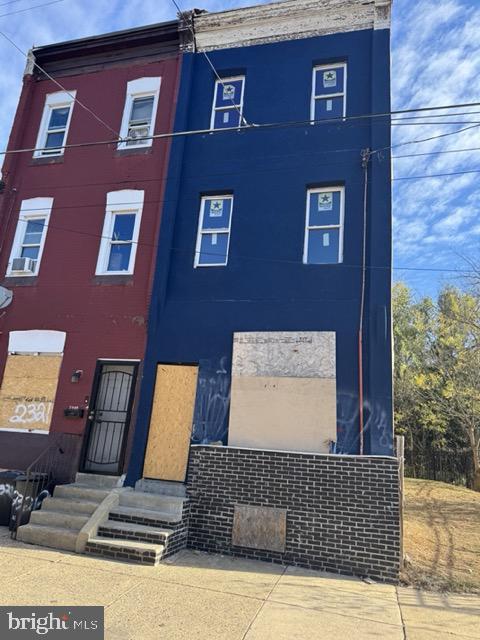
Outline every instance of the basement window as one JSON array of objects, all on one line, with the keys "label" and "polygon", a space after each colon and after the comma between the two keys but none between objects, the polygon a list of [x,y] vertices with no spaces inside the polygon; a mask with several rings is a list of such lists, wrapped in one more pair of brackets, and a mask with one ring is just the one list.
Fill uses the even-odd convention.
[{"label": "basement window", "polygon": [[147,147],[152,146],[153,139],[150,137],[154,134],[155,124],[155,119],[157,110],[161,79],[160,77],[151,77],[149,78],[141,78],[128,83],[124,110],[120,132],[122,140],[118,145],[118,149],[123,149]]},{"label": "basement window", "polygon": [[211,123],[210,128],[213,130],[234,127],[240,127],[243,123],[243,109],[245,78],[244,75],[235,77],[218,79],[215,84],[214,98],[211,117]]},{"label": "basement window", "polygon": [[202,197],[200,210],[196,249],[195,254],[194,267],[223,266],[227,265],[230,238],[231,222],[233,203],[233,196],[229,195],[224,196]]},{"label": "basement window", "polygon": [[34,198],[22,201],[19,214],[19,218],[8,265],[6,275],[10,277],[38,276],[39,269],[47,232],[49,219],[53,203],[53,198]]},{"label": "basement window", "polygon": [[307,195],[306,223],[303,262],[307,264],[332,264],[341,263],[343,259],[344,196],[344,187],[327,187],[308,190]]},{"label": "basement window", "polygon": [[96,275],[124,275],[133,274],[144,198],[144,192],[139,190],[121,190],[108,193],[106,212],[96,271]]},{"label": "basement window", "polygon": [[34,158],[43,157],[60,156],[64,154],[64,145],[66,144],[76,93],[76,91],[63,91],[47,95],[41,121],[34,154]]},{"label": "basement window", "polygon": [[344,118],[346,115],[346,89],[347,67],[346,63],[335,63],[337,64],[323,65],[314,67],[313,72],[311,110],[311,120],[314,121],[337,118]]}]

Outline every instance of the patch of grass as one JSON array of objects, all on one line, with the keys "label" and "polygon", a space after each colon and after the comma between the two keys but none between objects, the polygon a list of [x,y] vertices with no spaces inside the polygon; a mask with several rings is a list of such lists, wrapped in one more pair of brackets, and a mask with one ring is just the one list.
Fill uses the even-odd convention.
[{"label": "patch of grass", "polygon": [[434,481],[405,479],[404,549],[407,559],[402,576],[402,582],[427,590],[459,592],[480,593],[480,493],[465,488]]}]

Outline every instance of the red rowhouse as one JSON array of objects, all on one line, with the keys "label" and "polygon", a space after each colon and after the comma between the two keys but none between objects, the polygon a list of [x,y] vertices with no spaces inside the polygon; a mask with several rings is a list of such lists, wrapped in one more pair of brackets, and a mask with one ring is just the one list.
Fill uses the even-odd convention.
[{"label": "red rowhouse", "polygon": [[[32,149],[21,153],[7,155],[3,167],[3,189],[0,198],[0,284],[14,293],[12,303],[0,310],[0,467],[25,469],[48,445],[54,433],[77,435],[69,471],[80,467],[90,471],[121,474],[125,465],[135,412],[135,392],[139,387],[146,336],[146,326],[170,143],[170,138],[134,140],[140,136],[170,132],[173,126],[180,61],[180,36],[177,21],[34,49],[30,55],[8,149]],[[53,199],[48,225],[36,217],[47,198]],[[44,336],[61,337],[64,332],[65,344],[50,353]],[[134,138],[127,144],[117,144],[118,134]],[[133,265],[127,258],[136,252]],[[63,153],[55,145],[67,145]],[[103,141],[111,143],[79,146]]]}]

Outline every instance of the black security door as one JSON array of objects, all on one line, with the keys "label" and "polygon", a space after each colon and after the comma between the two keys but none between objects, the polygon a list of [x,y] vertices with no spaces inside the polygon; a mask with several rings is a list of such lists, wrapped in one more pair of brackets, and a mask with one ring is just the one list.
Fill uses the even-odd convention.
[{"label": "black security door", "polygon": [[130,363],[106,363],[102,362],[97,365],[97,370],[88,420],[82,470],[87,472],[114,475],[119,475],[122,469],[126,439],[135,389],[135,384],[138,365]]}]

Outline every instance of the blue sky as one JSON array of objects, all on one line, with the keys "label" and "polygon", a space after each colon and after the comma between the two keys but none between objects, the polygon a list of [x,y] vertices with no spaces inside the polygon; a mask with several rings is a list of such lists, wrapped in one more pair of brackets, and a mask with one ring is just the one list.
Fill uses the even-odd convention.
[{"label": "blue sky", "polygon": [[[392,43],[392,96],[394,109],[461,103],[480,101],[480,11],[476,0],[394,0]],[[394,182],[394,278],[407,281],[418,295],[433,294],[445,282],[461,282],[459,275],[441,270],[466,268],[465,258],[479,258],[480,222],[480,191],[477,187],[480,172],[442,178],[398,180]],[[52,4],[23,12],[21,10],[43,4],[49,0],[0,0],[0,28],[25,51],[32,46],[87,36],[175,18],[175,9],[171,0],[51,0]],[[20,89],[25,60],[22,55],[0,36],[0,59],[3,71],[0,95],[2,114],[0,121],[0,148],[5,148]],[[437,154],[395,159],[394,178],[480,169],[480,151]],[[479,111],[478,115],[430,118],[431,124],[394,126],[395,145],[461,129],[461,125],[443,124],[446,120],[480,122],[480,107],[468,111]],[[393,151],[396,156],[480,147],[480,128],[428,142],[397,147]],[[212,11],[258,3],[254,0],[200,0],[193,4]],[[178,0],[183,9],[191,8],[191,2]],[[400,267],[418,268],[420,271],[404,270]]]}]

